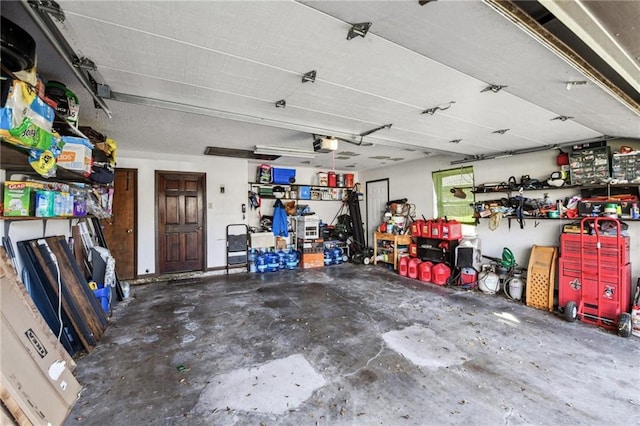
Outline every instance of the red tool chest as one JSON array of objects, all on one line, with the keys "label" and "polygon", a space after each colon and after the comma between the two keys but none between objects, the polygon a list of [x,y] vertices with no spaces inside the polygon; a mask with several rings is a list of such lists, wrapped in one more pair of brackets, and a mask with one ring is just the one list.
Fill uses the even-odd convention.
[{"label": "red tool chest", "polygon": [[561,256],[559,262],[559,306],[564,308],[566,318],[571,321],[577,318],[584,322],[595,324],[608,328],[618,328],[618,332],[627,331],[620,328],[628,325],[632,294],[631,277],[631,265],[629,259],[629,238],[622,235],[621,224],[616,218],[588,217],[581,220],[580,234],[561,234],[560,240]]}]

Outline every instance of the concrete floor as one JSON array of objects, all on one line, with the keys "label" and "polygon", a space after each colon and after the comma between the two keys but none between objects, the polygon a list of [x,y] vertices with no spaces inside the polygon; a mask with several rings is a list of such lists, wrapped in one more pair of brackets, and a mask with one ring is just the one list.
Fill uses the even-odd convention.
[{"label": "concrete floor", "polygon": [[527,307],[498,296],[420,284],[381,267],[348,264],[320,269],[211,277],[196,283],[158,283],[132,287],[132,297],[116,306],[110,326],[95,351],[78,360],[77,379],[86,387],[68,418],[66,425],[248,425],[397,425],[640,424],[640,338],[624,338],[590,325],[566,322],[560,316]]}]

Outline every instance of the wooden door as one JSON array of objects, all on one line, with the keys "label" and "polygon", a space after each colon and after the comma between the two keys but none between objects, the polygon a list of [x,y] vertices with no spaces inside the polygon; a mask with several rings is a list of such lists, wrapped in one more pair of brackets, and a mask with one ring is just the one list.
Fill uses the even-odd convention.
[{"label": "wooden door", "polygon": [[115,173],[113,202],[111,218],[102,221],[106,241],[110,251],[116,262],[116,272],[119,279],[129,280],[136,278],[137,264],[137,234],[136,230],[137,194],[137,169],[116,169]]},{"label": "wooden door", "polygon": [[161,274],[205,270],[205,243],[204,239],[205,209],[205,174],[200,173],[156,172],[157,240],[158,272]]}]

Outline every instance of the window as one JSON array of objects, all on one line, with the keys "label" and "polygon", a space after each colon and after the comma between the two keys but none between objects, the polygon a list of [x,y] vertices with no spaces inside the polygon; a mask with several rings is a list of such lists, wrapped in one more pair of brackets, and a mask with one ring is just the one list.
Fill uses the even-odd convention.
[{"label": "window", "polygon": [[474,224],[475,220],[473,216],[474,212],[473,208],[474,198],[472,191],[474,184],[473,167],[463,167],[454,169],[434,172],[432,174],[434,186],[434,194],[436,203],[436,217],[445,217],[456,220],[463,223]]}]

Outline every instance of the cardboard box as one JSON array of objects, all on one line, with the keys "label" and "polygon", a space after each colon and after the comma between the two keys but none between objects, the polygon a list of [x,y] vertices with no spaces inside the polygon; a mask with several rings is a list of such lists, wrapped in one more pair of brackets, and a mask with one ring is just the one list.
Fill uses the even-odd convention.
[{"label": "cardboard box", "polygon": [[275,238],[273,232],[264,232],[260,233],[250,233],[251,248],[267,248],[275,246]]},{"label": "cardboard box", "polygon": [[57,159],[57,164],[66,169],[76,171],[85,174],[89,174],[91,171],[92,153],[92,147],[88,140],[82,138],[63,136],[62,138],[65,143],[61,153]]},{"label": "cardboard box", "polygon": [[43,188],[43,185],[33,182],[10,181],[6,181],[4,187],[4,216],[33,216],[35,209],[36,190]]},{"label": "cardboard box", "polygon": [[281,237],[277,237],[275,241],[275,246],[276,250],[285,249],[287,246],[287,239]]},{"label": "cardboard box", "polygon": [[302,257],[300,263],[300,267],[304,269],[324,267],[324,253],[306,253],[302,254]]},{"label": "cardboard box", "polygon": [[6,397],[12,401],[7,406],[14,416],[24,415],[34,424],[62,424],[77,399],[82,388],[73,375],[72,370],[77,366],[55,337],[40,315],[38,310],[8,267],[5,255],[0,263],[0,340],[2,344],[0,348],[0,386],[3,390],[3,399]]}]

